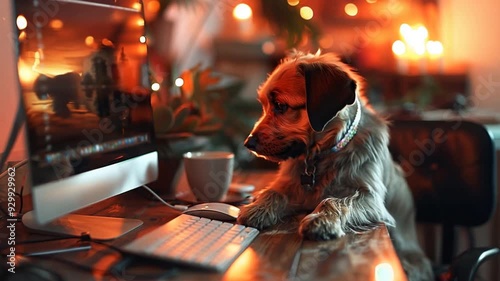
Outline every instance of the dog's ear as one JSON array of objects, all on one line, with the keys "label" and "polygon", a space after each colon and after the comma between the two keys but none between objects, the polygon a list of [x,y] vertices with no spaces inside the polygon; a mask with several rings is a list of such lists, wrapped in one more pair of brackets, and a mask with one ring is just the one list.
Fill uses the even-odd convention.
[{"label": "dog's ear", "polygon": [[323,131],[327,123],[331,120],[346,106],[355,103],[355,98],[356,82],[349,77],[347,73],[334,66],[328,65],[321,63],[312,63],[308,64],[298,64],[298,71],[303,75],[305,80],[306,102],[306,107],[310,125],[314,131],[319,132]]}]

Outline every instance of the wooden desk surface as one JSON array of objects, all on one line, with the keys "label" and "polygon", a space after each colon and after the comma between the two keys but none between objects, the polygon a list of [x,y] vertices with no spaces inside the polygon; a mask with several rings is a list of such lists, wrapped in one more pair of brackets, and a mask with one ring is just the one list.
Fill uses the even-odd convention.
[{"label": "wooden desk surface", "polygon": [[[262,231],[247,250],[240,256],[224,274],[184,269],[175,270],[175,265],[163,263],[155,266],[149,261],[145,262],[145,267],[127,273],[125,280],[137,280],[143,273],[151,276],[146,280],[166,280],[164,274],[173,273],[169,280],[340,280],[344,281],[355,280],[397,281],[406,279],[389,237],[386,227],[382,225],[374,230],[360,234],[350,234],[336,240],[321,242],[304,240],[296,233],[300,217],[295,217],[266,231]],[[142,219],[145,223],[140,228],[124,236],[106,243],[119,247],[148,232],[177,216],[178,212],[172,210],[151,199],[144,189],[136,189],[85,209],[78,213]],[[99,244],[92,244],[92,250],[53,255],[52,257],[29,257],[32,262],[45,266],[57,272],[66,280],[118,280],[109,274],[109,270],[122,258],[116,251]],[[75,239],[38,244],[16,245],[16,253],[29,252],[76,244]],[[52,236],[29,233],[19,222],[16,227],[16,241],[48,238]],[[237,179],[255,184],[258,188],[267,183],[265,176],[257,172]],[[0,236],[2,249],[5,245],[5,238]],[[2,234],[6,228],[2,220]]]}]

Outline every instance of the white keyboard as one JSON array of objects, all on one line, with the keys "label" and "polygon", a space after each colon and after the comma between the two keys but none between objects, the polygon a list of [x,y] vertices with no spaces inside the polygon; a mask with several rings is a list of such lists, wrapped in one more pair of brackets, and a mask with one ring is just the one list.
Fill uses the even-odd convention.
[{"label": "white keyboard", "polygon": [[250,244],[259,233],[257,229],[241,225],[202,218],[185,214],[182,214],[174,219],[145,235],[133,241],[125,246],[122,250],[140,255],[179,263],[184,265],[208,269],[220,272],[224,272],[234,261]]}]

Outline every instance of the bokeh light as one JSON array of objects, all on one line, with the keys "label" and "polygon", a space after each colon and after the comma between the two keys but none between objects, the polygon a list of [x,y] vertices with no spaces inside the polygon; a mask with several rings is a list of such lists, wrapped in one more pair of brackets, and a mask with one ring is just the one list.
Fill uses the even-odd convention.
[{"label": "bokeh light", "polygon": [[174,84],[176,85],[174,86],[181,87],[184,85],[184,81],[183,79],[179,77],[180,78],[175,79]]},{"label": "bokeh light", "polygon": [[26,29],[28,23],[26,18],[23,15],[19,15],[16,20],[16,24],[19,30],[22,30]]},{"label": "bokeh light", "polygon": [[85,39],[85,45],[90,47],[91,46],[94,44],[95,40],[93,36],[87,36]]},{"label": "bokeh light", "polygon": [[406,47],[404,43],[400,40],[396,40],[392,45],[392,49],[393,53],[399,56],[403,55],[406,51]]},{"label": "bokeh light", "polygon": [[300,8],[300,16],[305,20],[311,20],[313,18],[314,14],[313,9],[308,6],[304,6]]},{"label": "bokeh light", "polygon": [[394,281],[394,271],[390,263],[379,263],[375,268],[375,281]]},{"label": "bokeh light", "polygon": [[158,83],[154,83],[151,85],[151,89],[154,91],[158,91],[160,88],[160,84]]},{"label": "bokeh light", "polygon": [[64,25],[63,21],[58,19],[54,19],[50,21],[49,26],[54,29],[57,30],[61,29]]},{"label": "bokeh light", "polygon": [[347,15],[352,16],[356,16],[358,13],[358,8],[355,4],[351,3],[349,3],[345,5],[344,10]]},{"label": "bokeh light", "polygon": [[251,8],[249,5],[243,3],[237,4],[233,10],[233,17],[239,20],[246,20],[251,18],[253,13]]},{"label": "bokeh light", "polygon": [[271,41],[267,41],[263,43],[261,48],[263,53],[267,55],[270,55],[274,53],[276,49],[276,48],[275,44]]}]

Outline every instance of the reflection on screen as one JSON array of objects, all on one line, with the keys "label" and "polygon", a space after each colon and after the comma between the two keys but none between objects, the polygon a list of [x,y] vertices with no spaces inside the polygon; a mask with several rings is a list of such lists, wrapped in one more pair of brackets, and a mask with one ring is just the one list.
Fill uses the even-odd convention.
[{"label": "reflection on screen", "polygon": [[71,0],[57,1],[17,0],[16,4],[19,50],[18,70],[26,112],[30,154],[35,184],[51,181],[114,163],[150,151],[151,147],[138,145],[152,142],[152,120],[144,28],[141,7],[136,1],[95,0],[91,1]]}]

